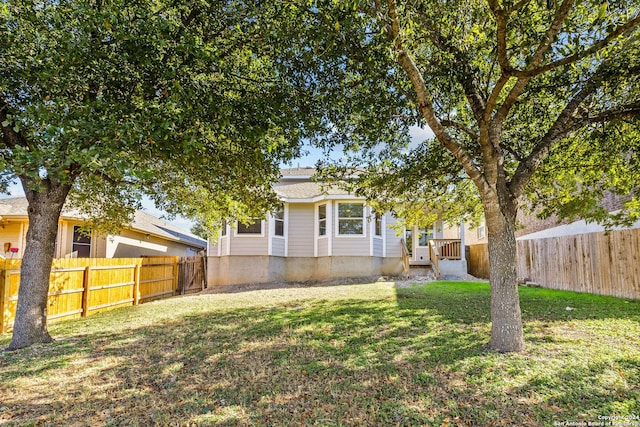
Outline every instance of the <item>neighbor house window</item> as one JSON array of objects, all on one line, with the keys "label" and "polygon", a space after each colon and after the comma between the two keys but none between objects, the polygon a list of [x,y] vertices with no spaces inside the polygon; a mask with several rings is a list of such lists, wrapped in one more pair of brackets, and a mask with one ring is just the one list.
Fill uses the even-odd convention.
[{"label": "neighbor house window", "polygon": [[375,232],[375,236],[382,236],[382,216],[381,214],[376,212],[375,215],[375,222],[374,226]]},{"label": "neighbor house window", "polygon": [[91,243],[91,238],[89,233],[88,235],[86,230],[83,230],[81,226],[73,226],[73,236],[72,251],[77,253],[77,258],[86,258],[90,257]]},{"label": "neighbor house window", "polygon": [[326,208],[326,204],[325,204],[318,206],[318,232],[319,236],[325,236],[327,233],[326,225],[327,223]]},{"label": "neighbor house window", "polygon": [[482,239],[486,237],[486,226],[484,221],[482,221],[479,225],[477,231],[477,235],[478,239]]},{"label": "neighbor house window", "polygon": [[223,221],[222,225],[221,232],[220,231],[221,236],[226,236],[227,234],[227,221]]},{"label": "neighbor house window", "polygon": [[364,203],[338,203],[338,235],[364,235]]},{"label": "neighbor house window", "polygon": [[238,221],[237,228],[237,234],[262,234],[262,221],[259,219],[255,219],[250,221],[246,225]]},{"label": "neighbor house window", "polygon": [[275,235],[278,236],[284,236],[284,209],[281,209],[276,212],[275,212],[273,216],[275,225]]}]

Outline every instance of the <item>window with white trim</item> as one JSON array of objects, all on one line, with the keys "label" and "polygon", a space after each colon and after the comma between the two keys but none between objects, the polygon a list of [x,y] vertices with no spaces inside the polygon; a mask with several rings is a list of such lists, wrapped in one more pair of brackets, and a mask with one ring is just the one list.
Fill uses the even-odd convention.
[{"label": "window with white trim", "polygon": [[338,203],[338,235],[364,235],[365,224],[364,207],[364,203]]},{"label": "window with white trim", "polygon": [[262,221],[259,219],[255,219],[250,221],[246,224],[239,222],[237,224],[237,234],[262,234]]},{"label": "window with white trim", "polygon": [[326,214],[327,210],[327,206],[328,205],[325,204],[318,206],[318,235],[321,236],[326,236],[327,234],[327,216]]},{"label": "window with white trim", "polygon": [[91,237],[87,230],[82,228],[81,226],[73,226],[73,234],[72,251],[77,253],[77,258],[89,258],[91,249]]},{"label": "window with white trim", "polygon": [[284,208],[281,208],[273,214],[274,224],[275,228],[274,233],[275,236],[284,236]]},{"label": "window with white trim", "polygon": [[477,232],[477,237],[478,239],[482,239],[486,237],[486,226],[485,221],[483,221],[478,225]]},{"label": "window with white trim", "polygon": [[374,225],[374,235],[377,236],[382,236],[382,215],[376,211],[374,219],[375,222]]}]

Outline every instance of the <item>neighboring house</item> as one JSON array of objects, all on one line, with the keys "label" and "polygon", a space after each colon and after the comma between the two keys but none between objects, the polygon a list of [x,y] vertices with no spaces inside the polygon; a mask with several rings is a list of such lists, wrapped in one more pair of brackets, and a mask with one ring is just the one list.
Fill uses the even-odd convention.
[{"label": "neighboring house", "polygon": [[[361,198],[341,189],[333,187],[324,189],[311,179],[315,169],[309,168],[282,170],[282,179],[274,189],[283,203],[283,209],[246,225],[241,223],[226,224],[215,244],[209,246],[208,285],[219,285],[284,281],[308,281],[347,277],[359,277],[389,275],[394,276],[403,274],[402,239],[405,238],[410,247],[412,265],[430,265],[428,239],[442,237],[442,226],[434,227],[426,232],[414,229],[399,235],[392,226],[398,221],[391,213],[378,214]],[[467,273],[463,255],[462,260],[451,264],[445,274]],[[458,248],[461,240],[456,239]]]},{"label": "neighboring house", "polygon": [[[572,222],[558,220],[555,216],[544,219],[539,219],[533,214],[527,216],[523,215],[519,215],[519,228],[516,232],[517,240],[530,240],[551,237],[556,237],[601,232],[605,231],[606,228],[595,222],[587,222],[584,220],[579,220]],[[630,199],[630,196],[618,196],[608,193],[601,202],[602,206],[606,208],[609,212],[615,212],[621,209],[624,203]],[[624,229],[631,229],[640,228],[640,220],[628,227],[613,227],[613,230]]]},{"label": "neighboring house", "polygon": [[[578,220],[571,222],[564,220],[560,220],[557,216],[552,216],[548,218],[538,218],[535,213],[526,213],[524,209],[520,209],[517,216],[516,235],[517,240],[527,240],[600,232],[605,231],[604,227],[594,222],[587,222],[584,220]],[[484,244],[488,243],[487,233],[484,218],[475,228],[465,227],[465,241],[466,245]],[[622,208],[622,203],[628,200],[630,196],[616,196],[611,194],[607,194],[602,201],[602,206],[606,207],[609,212],[614,212]],[[640,228],[640,220],[629,227],[615,227],[612,229],[636,228]],[[445,237],[455,237],[457,233],[445,230]]]},{"label": "neighboring house", "polygon": [[[88,235],[81,233],[81,227],[86,223],[77,212],[64,209],[59,220],[55,254],[56,258],[70,257],[75,258],[121,258],[147,256],[191,256],[207,249],[207,242],[201,238],[141,211],[136,211],[132,224],[117,235],[107,235],[92,230]],[[14,198],[0,199],[0,245],[0,251],[4,251],[4,257],[21,258],[24,250],[26,234],[28,227],[27,202],[26,198]]]}]

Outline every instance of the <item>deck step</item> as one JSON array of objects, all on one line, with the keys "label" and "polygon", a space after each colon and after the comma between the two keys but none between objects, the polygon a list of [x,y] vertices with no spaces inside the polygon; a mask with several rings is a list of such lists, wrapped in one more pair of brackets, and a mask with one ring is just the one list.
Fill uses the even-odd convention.
[{"label": "deck step", "polygon": [[425,280],[431,280],[435,279],[435,274],[431,265],[411,265],[410,267],[408,276],[411,278]]}]

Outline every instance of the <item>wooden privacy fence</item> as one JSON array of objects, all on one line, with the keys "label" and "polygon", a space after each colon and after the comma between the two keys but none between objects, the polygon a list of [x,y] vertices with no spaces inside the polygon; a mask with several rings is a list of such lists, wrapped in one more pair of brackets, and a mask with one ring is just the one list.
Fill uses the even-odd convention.
[{"label": "wooden privacy fence", "polygon": [[489,279],[489,273],[490,275],[489,267],[488,248],[487,244],[476,244],[468,246],[468,272],[473,276],[484,279]]},{"label": "wooden privacy fence", "polygon": [[178,292],[181,294],[188,294],[202,291],[206,286],[206,257],[202,255],[186,257],[181,258],[179,263],[178,284]]},{"label": "wooden privacy fence", "polygon": [[518,276],[550,288],[607,295],[628,298],[640,299],[640,229],[614,230],[608,233],[603,232],[521,241],[517,241]]},{"label": "wooden privacy fence", "polygon": [[[74,259],[54,259],[52,266],[48,300],[48,320],[86,316],[102,311],[168,297],[175,295],[178,288],[178,271],[179,257],[164,257],[98,259],[94,258]],[[6,332],[12,328],[17,303],[20,278],[21,259],[9,260],[0,261],[0,312],[2,316],[0,324],[0,333]]]}]

